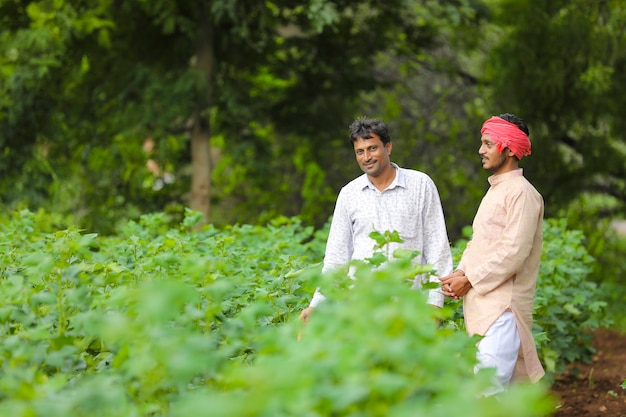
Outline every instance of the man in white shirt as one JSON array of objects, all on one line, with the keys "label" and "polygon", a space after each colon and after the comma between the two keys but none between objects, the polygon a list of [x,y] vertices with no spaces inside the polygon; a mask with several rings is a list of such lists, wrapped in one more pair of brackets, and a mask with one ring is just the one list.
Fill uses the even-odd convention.
[{"label": "man in white shirt", "polygon": [[[364,173],[342,188],[337,199],[325,253],[323,271],[344,266],[354,259],[362,260],[372,256],[375,242],[368,236],[373,232],[397,231],[404,243],[389,243],[389,253],[400,247],[421,252],[415,261],[424,264],[432,264],[437,276],[446,276],[452,271],[452,260],[443,212],[437,188],[429,176],[419,171],[401,168],[389,160],[392,149],[391,138],[385,123],[377,119],[359,118],[350,125],[350,139],[353,145],[357,162]],[[300,318],[306,321],[313,310],[325,297],[317,290],[308,307],[301,312]],[[441,288],[429,290],[428,303],[442,308],[444,298]],[[418,276],[415,280],[415,286],[419,287],[424,277]],[[440,283],[436,276],[431,276],[430,281]]]}]

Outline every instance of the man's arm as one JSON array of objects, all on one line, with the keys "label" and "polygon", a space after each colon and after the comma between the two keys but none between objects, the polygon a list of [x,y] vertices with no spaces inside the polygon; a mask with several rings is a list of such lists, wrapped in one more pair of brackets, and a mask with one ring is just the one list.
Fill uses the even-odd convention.
[{"label": "man's arm", "polygon": [[[427,182],[425,193],[423,216],[423,240],[424,244],[423,249],[423,254],[425,262],[432,265],[437,275],[431,275],[429,279],[433,282],[439,283],[438,276],[443,276],[449,274],[452,270],[452,258],[441,201],[435,184],[431,180]],[[444,295],[440,287],[435,289],[429,290],[428,303],[438,307],[443,307]]]},{"label": "man's arm", "polygon": [[[322,272],[325,272],[331,269],[344,266],[349,263],[353,252],[353,243],[352,222],[348,213],[347,204],[344,189],[339,194],[334,210],[326,246]],[[314,308],[325,299],[319,288],[317,288],[310,302],[309,307],[302,312],[301,318],[306,319],[312,310]],[[306,317],[302,317],[303,313]]]},{"label": "man's arm", "polygon": [[339,193],[333,214],[325,251],[322,272],[326,272],[327,270],[347,265],[350,261],[353,253],[354,248],[352,222],[349,214],[346,193],[344,187]]}]

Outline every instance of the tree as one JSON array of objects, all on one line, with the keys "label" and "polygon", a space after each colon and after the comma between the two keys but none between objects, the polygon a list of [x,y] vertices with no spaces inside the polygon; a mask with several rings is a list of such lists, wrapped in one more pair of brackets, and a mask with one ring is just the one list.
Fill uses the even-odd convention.
[{"label": "tree", "polygon": [[603,215],[626,213],[626,166],[623,162],[626,156],[626,137],[623,133],[626,122],[618,113],[626,104],[625,76],[626,52],[620,47],[626,40],[626,12],[621,1],[528,1],[506,0],[494,3],[493,23],[500,25],[494,33],[497,37],[493,55],[485,63],[488,69],[486,80],[492,85],[494,108],[508,109],[521,115],[529,121],[534,148],[533,156],[527,162],[528,174],[535,182],[544,196],[548,215],[553,215],[580,196],[588,193],[607,196],[620,202]]},{"label": "tree", "polygon": [[50,4],[46,2],[30,2],[15,0],[0,1],[0,44],[3,52],[0,56],[0,144],[3,156],[0,166],[0,177],[2,181],[2,201],[21,200],[38,205],[45,198],[48,182],[56,177],[56,173],[50,163],[49,157],[54,143],[72,142],[67,140],[70,132],[72,137],[80,135],[68,125],[67,113],[76,112],[79,120],[81,111],[76,102],[77,90],[90,67],[85,55],[71,46],[88,40],[95,41],[97,32],[105,33],[112,23],[99,17],[99,5],[94,3],[93,8],[82,7],[80,2],[74,7],[60,1]]},{"label": "tree", "polygon": [[[64,190],[59,203],[81,208],[94,228],[102,228],[129,213],[148,210],[170,201],[200,209],[209,220],[209,196],[226,207],[221,214],[228,220],[245,218],[226,215],[230,207],[243,207],[248,220],[260,211],[270,217],[278,213],[301,214],[319,223],[328,216],[328,208],[319,209],[320,203],[331,203],[335,193],[332,183],[345,180],[344,169],[325,166],[335,153],[350,153],[344,146],[346,125],[359,111],[359,93],[382,83],[372,64],[384,50],[406,57],[427,49],[444,26],[461,25],[472,11],[463,0],[435,3],[423,1],[339,1],[311,0],[295,5],[289,1],[216,0],[199,2],[134,0],[130,1],[28,2],[6,0],[0,5],[11,23],[3,32],[3,49],[10,51],[20,33],[39,40],[38,26],[48,33],[56,33],[60,27],[68,26],[59,42],[45,46],[59,63],[45,66],[39,60],[15,61],[45,74],[33,80],[25,96],[16,88],[19,71],[6,75],[11,63],[3,63],[5,78],[13,90],[1,109],[10,116],[1,120],[11,128],[1,133],[6,152],[23,152],[25,160],[8,169],[13,173],[33,158],[29,150],[46,151],[38,160],[48,164],[51,178],[72,178],[73,187],[58,186],[61,180],[50,181]],[[146,140],[156,143],[154,154],[161,167],[174,167],[178,180],[167,193],[150,193],[145,180],[150,177],[141,145]],[[223,156],[217,193],[209,181],[212,164],[211,143]],[[51,122],[45,125],[29,123],[31,105],[36,102],[49,102],[35,118]],[[183,159],[192,160],[191,185],[188,181]],[[34,148],[22,147],[23,135],[38,138],[29,142]],[[54,80],[59,87],[51,94],[48,87]],[[23,49],[37,55],[35,46],[28,45]],[[39,195],[46,197],[44,180]],[[24,111],[11,110],[16,105]]]},{"label": "tree", "polygon": [[459,236],[461,228],[469,223],[487,184],[476,158],[477,141],[481,124],[488,117],[506,112],[514,113],[529,121],[534,153],[521,161],[526,174],[546,198],[546,217],[566,216],[576,221],[576,228],[584,218],[587,232],[597,229],[599,219],[626,214],[625,174],[626,140],[623,134],[624,121],[618,115],[624,104],[624,52],[616,46],[624,42],[626,12],[619,2],[557,1],[553,2],[492,0],[475,9],[478,26],[474,33],[442,33],[446,35],[439,46],[417,60],[401,61],[394,59],[389,67],[396,67],[399,81],[391,90],[380,90],[369,96],[372,108],[390,115],[402,141],[414,147],[409,154],[402,153],[401,159],[431,174],[439,185],[451,237]]}]

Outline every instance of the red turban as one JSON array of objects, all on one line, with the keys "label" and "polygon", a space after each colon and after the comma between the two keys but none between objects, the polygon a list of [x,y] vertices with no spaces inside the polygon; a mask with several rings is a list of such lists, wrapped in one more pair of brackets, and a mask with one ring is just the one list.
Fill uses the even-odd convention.
[{"label": "red turban", "polygon": [[493,142],[496,143],[496,149],[500,154],[503,149],[508,147],[515,155],[518,159],[531,154],[531,143],[528,136],[516,125],[496,116],[493,116],[482,124],[481,134],[488,134]]}]

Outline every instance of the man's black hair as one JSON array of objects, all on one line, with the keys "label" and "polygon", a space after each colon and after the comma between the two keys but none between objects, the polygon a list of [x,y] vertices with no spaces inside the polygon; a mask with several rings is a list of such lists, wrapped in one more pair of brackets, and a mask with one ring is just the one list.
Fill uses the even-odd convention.
[{"label": "man's black hair", "polygon": [[374,133],[379,136],[384,145],[392,141],[386,125],[381,119],[373,119],[365,117],[358,117],[350,126],[350,141],[353,143],[360,138],[367,139],[372,138],[371,134]]},{"label": "man's black hair", "polygon": [[505,114],[501,114],[497,117],[503,118],[502,119],[514,124],[528,136],[529,136],[529,130],[527,125],[525,121],[522,119],[510,113],[503,113]]}]

